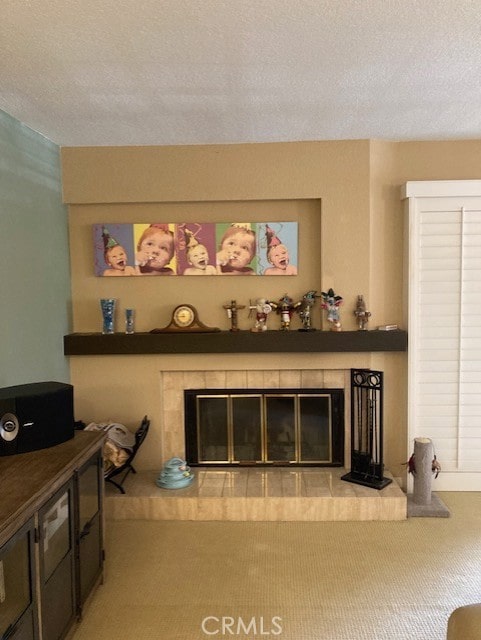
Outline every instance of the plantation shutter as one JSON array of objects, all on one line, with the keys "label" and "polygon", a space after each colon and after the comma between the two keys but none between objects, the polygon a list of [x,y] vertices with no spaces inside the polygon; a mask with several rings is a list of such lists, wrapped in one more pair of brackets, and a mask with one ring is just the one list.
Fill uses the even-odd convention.
[{"label": "plantation shutter", "polygon": [[409,333],[408,450],[412,451],[414,437],[427,437],[432,439],[436,456],[443,470],[433,486],[433,490],[481,490],[481,181],[476,181],[406,183],[405,194],[408,198],[407,212],[409,221],[409,291],[408,319]]}]

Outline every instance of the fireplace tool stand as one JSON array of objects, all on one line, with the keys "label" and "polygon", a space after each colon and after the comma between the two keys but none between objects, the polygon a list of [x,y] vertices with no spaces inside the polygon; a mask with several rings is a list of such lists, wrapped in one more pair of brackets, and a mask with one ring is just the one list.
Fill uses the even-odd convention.
[{"label": "fireplace tool stand", "polygon": [[351,369],[351,471],[341,478],[346,481],[381,490],[393,481],[383,476],[384,469],[383,460],[383,372],[360,369]]}]

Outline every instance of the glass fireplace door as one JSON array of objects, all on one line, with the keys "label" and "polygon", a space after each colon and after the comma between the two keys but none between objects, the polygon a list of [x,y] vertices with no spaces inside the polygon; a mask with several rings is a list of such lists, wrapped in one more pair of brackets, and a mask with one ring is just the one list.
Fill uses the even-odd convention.
[{"label": "glass fireplace door", "polygon": [[197,398],[197,428],[198,458],[200,463],[207,462],[232,462],[229,459],[229,450],[228,435],[229,431],[228,418],[228,395],[207,396],[199,395]]},{"label": "glass fireplace door", "polygon": [[342,390],[313,390],[300,393],[289,390],[262,392],[257,390],[224,392],[215,390],[188,391],[186,406],[186,453],[189,464],[290,465],[343,465],[344,422]]},{"label": "glass fireplace door", "polygon": [[332,412],[332,404],[330,395],[301,395],[298,397],[299,407],[299,431],[300,459],[305,462],[316,462],[328,464],[332,462],[333,419]]},{"label": "glass fireplace door", "polygon": [[289,396],[284,395],[266,395],[265,400],[265,423],[267,448],[265,462],[295,462],[298,457],[296,414],[296,407],[295,396]]},{"label": "glass fireplace door", "polygon": [[262,399],[260,395],[240,395],[231,397],[232,425],[232,461],[242,463],[263,462],[264,438],[262,424]]},{"label": "glass fireplace door", "polygon": [[198,452],[199,462],[227,462],[232,463],[261,462],[263,449],[261,396],[257,395],[250,396],[246,395],[234,396],[227,395],[205,396],[198,395],[197,399],[198,433]]}]

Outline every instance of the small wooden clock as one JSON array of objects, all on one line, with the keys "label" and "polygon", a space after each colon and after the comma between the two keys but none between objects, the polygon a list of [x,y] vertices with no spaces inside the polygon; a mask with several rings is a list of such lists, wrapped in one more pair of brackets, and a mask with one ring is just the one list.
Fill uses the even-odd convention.
[{"label": "small wooden clock", "polygon": [[175,307],[172,313],[171,321],[166,327],[158,329],[154,329],[149,333],[199,332],[216,332],[221,330],[219,328],[209,327],[200,321],[197,310],[191,304],[182,304]]}]

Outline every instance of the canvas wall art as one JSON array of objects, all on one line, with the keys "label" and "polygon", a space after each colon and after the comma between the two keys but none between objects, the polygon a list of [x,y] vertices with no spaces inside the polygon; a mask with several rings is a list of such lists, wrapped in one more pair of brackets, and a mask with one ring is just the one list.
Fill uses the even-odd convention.
[{"label": "canvas wall art", "polygon": [[156,276],[179,275],[189,276],[242,275],[298,275],[298,222],[260,222],[188,223],[103,223],[93,225],[95,272],[96,276]]}]

